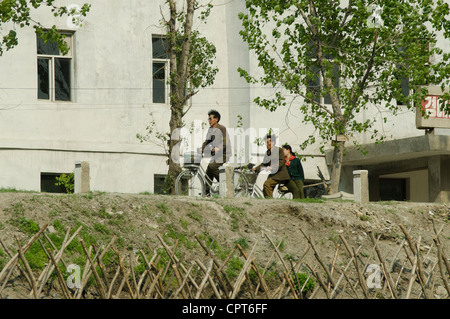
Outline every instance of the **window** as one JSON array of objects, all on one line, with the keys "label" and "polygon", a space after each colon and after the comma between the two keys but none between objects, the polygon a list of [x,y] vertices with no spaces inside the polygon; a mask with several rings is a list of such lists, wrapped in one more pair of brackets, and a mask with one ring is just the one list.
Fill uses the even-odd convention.
[{"label": "window", "polygon": [[[316,51],[317,49],[311,40],[308,46],[307,50],[307,54],[311,60],[311,64],[309,68],[308,81],[307,89],[312,95],[315,102],[322,104],[331,104],[331,98],[329,94],[324,95],[326,96],[321,96],[320,92],[324,89],[325,86],[321,71],[317,62]],[[340,68],[339,64],[333,62],[332,58],[329,55],[325,58],[330,62],[332,70],[332,79],[334,88],[338,89],[340,84]]]},{"label": "window", "polygon": [[[396,66],[398,75],[396,76],[401,85],[401,93],[397,99],[397,105],[410,105],[410,94],[412,91],[410,84],[411,79],[409,78],[410,74],[409,75],[408,55],[407,51],[404,46],[399,46],[398,49],[400,55],[404,60],[404,64]],[[428,51],[430,51],[430,39],[426,38],[416,38],[414,43],[409,45],[409,49],[411,52],[418,53],[422,56],[428,58],[424,62],[425,67],[428,67],[430,64],[430,58],[428,55]],[[421,84],[425,86],[428,84],[426,78],[423,78]]]},{"label": "window", "polygon": [[[396,79],[401,82],[401,95],[397,100],[397,105],[405,105],[409,104],[408,99],[410,91],[409,86],[409,78],[406,74],[408,69],[404,66],[397,65],[397,70],[399,74]],[[399,47],[398,49],[400,54],[406,58],[405,53],[406,51],[404,47]]]},{"label": "window", "polygon": [[57,101],[71,101],[72,99],[71,93],[72,71],[72,34],[65,34],[67,43],[70,49],[68,54],[63,56],[55,42],[46,42],[37,36],[37,65],[38,87],[38,99],[42,100]]},{"label": "window", "polygon": [[166,103],[166,88],[168,69],[168,61],[169,57],[168,48],[168,43],[167,39],[161,36],[153,36],[152,41],[152,50],[153,64],[152,68],[153,100],[154,103]]},{"label": "window", "polygon": [[[42,192],[53,193],[67,193],[67,190],[64,185],[57,185],[57,178],[61,176],[63,174],[61,173],[41,173],[41,178],[40,183],[41,187],[40,191]],[[66,173],[64,174],[68,175],[71,173]]]},{"label": "window", "polygon": [[154,194],[160,194],[162,195],[167,194],[167,186],[168,186],[166,182],[166,175],[159,175],[155,174],[154,177]]},{"label": "window", "polygon": [[408,200],[408,188],[409,180],[404,178],[379,178],[379,193],[381,201],[388,201],[392,200],[399,201],[404,201]]}]

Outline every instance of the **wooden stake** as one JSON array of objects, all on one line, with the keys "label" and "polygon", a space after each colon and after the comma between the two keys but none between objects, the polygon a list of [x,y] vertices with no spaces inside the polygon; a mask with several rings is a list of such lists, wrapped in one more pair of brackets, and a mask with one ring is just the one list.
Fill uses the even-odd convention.
[{"label": "wooden stake", "polygon": [[307,263],[306,265],[310,270],[313,275],[317,280],[319,282],[320,288],[321,286],[325,293],[325,294],[327,297],[327,299],[330,299],[330,295],[326,285],[324,283],[319,273],[315,272]]},{"label": "wooden stake", "polygon": [[[179,287],[173,296],[173,297],[175,300],[179,293],[183,291],[183,298],[185,299],[189,298],[188,297],[187,293],[184,292],[184,287],[188,279],[188,277],[194,266],[193,262],[187,271],[187,272],[184,278],[179,286]],[[177,280],[179,276],[180,278],[182,277],[178,275],[177,278]],[[179,271],[177,270],[176,270],[177,272]]]},{"label": "wooden stake", "polygon": [[[162,236],[157,235],[158,240],[159,239],[163,246],[166,251],[170,250],[166,243],[164,241],[161,237]],[[197,284],[194,279],[193,279],[191,275],[189,275],[189,278],[191,282],[197,290],[199,288]],[[181,262],[180,265],[181,269],[185,272],[187,271],[185,267]],[[175,262],[179,262],[179,259],[174,255],[173,254],[173,258]]]},{"label": "wooden stake", "polygon": [[64,294],[67,299],[72,299],[72,297],[65,282],[57,263],[54,258],[50,248],[47,249],[48,253],[54,266],[55,270],[57,274],[58,279],[60,283],[61,289],[62,289]]},{"label": "wooden stake", "polygon": [[37,292],[37,286],[35,278],[33,274],[30,266],[27,260],[24,255],[20,242],[17,236],[15,237],[18,245],[19,258],[21,259],[29,276],[31,282],[31,286],[33,294],[35,299],[37,299],[40,297],[39,296]]},{"label": "wooden stake", "polygon": [[[260,273],[257,266],[253,261],[252,263],[252,267],[254,271],[257,275],[259,279],[259,281],[263,288],[265,292],[268,299],[272,299],[272,296],[265,280],[261,274]],[[248,260],[248,257],[242,248],[238,243],[236,246],[238,248],[245,259],[246,260]]]},{"label": "wooden stake", "polygon": [[112,292],[114,284],[117,278],[120,273],[121,269],[120,266],[118,266],[114,277],[113,278],[109,286],[108,292],[107,295],[107,299],[111,299]]},{"label": "wooden stake", "polygon": [[95,280],[97,283],[97,288],[102,299],[106,299],[105,289],[103,286],[104,282],[100,279],[95,267],[95,265],[92,261],[90,255],[87,250],[85,245],[83,239],[80,239],[79,242],[80,242],[85,253],[89,261],[91,267],[92,273],[94,276]]},{"label": "wooden stake", "polygon": [[409,234],[405,228],[402,224],[399,224],[399,226],[405,235],[408,242],[410,248],[414,255],[418,254],[417,255],[417,259],[418,257],[417,264],[420,278],[424,284],[426,281],[426,279],[423,271],[423,267],[420,259],[419,250],[416,251],[415,247]]},{"label": "wooden stake", "polygon": [[[210,249],[207,247],[205,245],[198,237],[199,236],[195,235],[195,239],[198,241],[201,246],[205,251],[207,253],[208,257],[212,258],[212,259],[214,263],[220,271],[224,277],[228,285],[232,290],[233,288],[233,286],[230,281],[226,273],[218,261],[212,253]],[[223,287],[227,296],[229,293],[229,288],[224,285]]]},{"label": "wooden stake", "polygon": [[[32,284],[31,279],[29,277],[26,271],[17,263],[17,267],[22,275],[24,276],[29,283],[31,288]],[[0,244],[3,248],[3,249],[9,258],[12,258],[12,256],[11,254],[5,245],[0,238]],[[1,293],[1,288],[0,291]],[[39,242],[39,239],[38,240]]]},{"label": "wooden stake", "polygon": [[249,269],[252,264],[252,255],[256,247],[257,243],[255,243],[243,267],[243,268],[237,278],[235,284],[233,288],[233,291],[230,297],[230,299],[234,299],[239,291],[242,284],[245,279],[244,275]]},{"label": "wooden stake", "polygon": [[289,277],[288,273],[285,270],[284,275],[284,276],[286,280],[287,281],[291,291],[294,297],[294,299],[299,299],[295,291],[295,289],[293,285],[292,281]]},{"label": "wooden stake", "polygon": [[357,299],[361,299],[359,295],[353,286],[353,285],[347,275],[345,269],[341,268],[342,273],[349,285],[355,295],[356,295]]},{"label": "wooden stake", "polygon": [[[129,272],[126,272],[122,260],[122,258],[119,252],[113,246],[112,248],[119,258],[119,264],[128,290],[132,299],[135,299],[135,297],[128,280]],[[119,292],[120,294],[120,291]]]},{"label": "wooden stake", "polygon": [[[336,292],[338,287],[339,287],[341,281],[344,277],[344,274],[342,273],[337,282],[336,285],[332,291],[330,295],[331,298],[333,298]],[[345,271],[347,271],[347,270],[353,262],[354,257],[353,257],[352,253],[350,256],[350,260],[347,264],[345,268]],[[363,246],[359,246],[356,251],[356,254],[358,254],[360,249]]]},{"label": "wooden stake", "polygon": [[[337,259],[340,248],[340,244],[338,244],[336,249],[332,263],[331,271],[330,272],[330,276],[332,276]],[[328,285],[328,289],[329,291],[331,287],[331,283],[329,281]]]},{"label": "wooden stake", "polygon": [[380,251],[376,241],[374,237],[372,232],[369,232],[369,234],[373,244],[375,245],[375,249],[377,253],[377,255],[380,261],[382,268],[382,269],[387,280],[391,291],[391,295],[392,295],[394,299],[398,299],[394,289],[395,289],[395,286],[391,276],[390,277],[390,272],[388,272],[383,258]]},{"label": "wooden stake", "polygon": [[437,238],[435,236],[433,239],[437,247],[438,251],[438,262],[440,271],[444,284],[445,287],[448,293],[449,298],[450,296],[450,287],[448,281],[449,281],[450,273],[450,271],[448,276],[445,276],[443,261],[442,247]]},{"label": "wooden stake", "polygon": [[[57,251],[55,256],[54,257],[57,264],[60,260],[64,251],[67,247],[69,245],[82,229],[81,225],[74,233],[69,239],[70,231],[70,227],[68,230],[61,246],[61,250]],[[39,277],[38,281],[40,284],[38,291],[39,295],[40,294],[46,283],[50,275],[53,271],[54,270],[54,266],[50,262]]]},{"label": "wooden stake", "polygon": [[[7,281],[10,274],[10,272],[7,277],[8,270],[9,271],[10,266],[16,263],[19,257],[19,253],[16,253],[4,267],[0,273],[0,283],[4,281],[3,280]],[[45,224],[28,242],[24,247],[21,247],[24,255],[36,240],[45,230],[48,226],[48,224]]]},{"label": "wooden stake", "polygon": [[156,285],[159,281],[163,271],[163,269],[161,269],[155,277],[152,282],[148,291],[146,295],[147,300],[148,299],[150,298],[153,291],[155,289]]},{"label": "wooden stake", "polygon": [[353,259],[355,267],[357,271],[359,283],[362,289],[364,295],[367,300],[369,297],[368,287],[367,286],[363,276],[360,269],[359,270],[357,254],[356,253],[354,247],[352,247],[352,250],[354,257]]},{"label": "wooden stake", "polygon": [[335,283],[331,276],[329,269],[326,266],[321,259],[313,244],[311,239],[305,234],[301,228],[299,229],[310,244],[312,249],[313,249],[315,258],[317,259],[319,263],[325,271],[328,277],[329,281],[333,287],[335,287]]},{"label": "wooden stake", "polygon": [[406,299],[410,299],[409,298],[411,292],[412,286],[415,280],[416,274],[416,268],[417,264],[418,256],[416,253],[414,257],[413,267],[412,269],[411,276],[408,287],[406,295]]}]

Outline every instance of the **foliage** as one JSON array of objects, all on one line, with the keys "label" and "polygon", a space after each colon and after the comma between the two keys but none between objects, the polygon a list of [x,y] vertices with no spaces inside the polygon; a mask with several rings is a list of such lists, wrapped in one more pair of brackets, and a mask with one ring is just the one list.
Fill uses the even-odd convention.
[{"label": "foliage", "polygon": [[297,273],[296,276],[292,275],[292,279],[294,286],[294,290],[299,291],[305,284],[305,286],[302,291],[303,293],[312,292],[315,286],[315,282],[312,276],[311,276],[306,273]]},{"label": "foliage", "polygon": [[[263,75],[250,74],[246,69],[238,68],[240,73],[248,82],[274,88],[274,95],[268,98],[256,96],[254,103],[270,111],[276,111],[278,107],[297,104],[304,116],[303,122],[313,124],[321,139],[316,141],[315,131],[299,146],[303,149],[319,141],[321,150],[338,136],[354,137],[357,133],[370,132],[377,143],[385,139],[383,133],[374,128],[375,118],[365,118],[359,114],[368,109],[382,110],[383,122],[387,122],[387,116],[395,115],[405,107],[414,110],[415,105],[420,105],[427,93],[426,85],[448,86],[450,79],[450,55],[437,46],[437,33],[441,32],[446,40],[450,36],[449,5],[441,0],[407,0],[403,1],[387,0],[382,2],[381,23],[376,25],[370,23],[373,13],[370,9],[373,2],[368,0],[348,1],[310,0],[293,0],[281,1],[247,0],[247,12],[238,14],[244,28],[239,32],[256,56]],[[342,160],[342,150],[333,159],[333,169],[340,169]],[[405,80],[413,93],[407,95],[404,90]],[[343,149],[344,141],[332,144]],[[449,100],[448,92],[443,98]]]},{"label": "foliage", "polygon": [[28,1],[24,0],[2,0],[0,3],[0,29],[6,28],[9,31],[3,30],[0,45],[0,57],[6,51],[11,49],[18,45],[18,40],[16,28],[18,27],[22,28],[32,26],[36,32],[45,42],[50,41],[56,42],[63,55],[67,54],[69,49],[64,40],[65,36],[58,31],[55,26],[48,28],[40,22],[33,19],[32,14],[33,10],[36,10],[43,6],[49,7],[54,17],[73,16],[86,16],[90,9],[90,4],[83,4],[79,11],[75,9],[64,6],[59,6],[55,5],[56,0],[32,0]]},{"label": "foliage", "polygon": [[67,193],[73,193],[74,191],[74,174],[73,172],[69,174],[61,174],[61,175],[56,177],[56,181],[58,181],[54,184],[57,186],[64,186]]}]

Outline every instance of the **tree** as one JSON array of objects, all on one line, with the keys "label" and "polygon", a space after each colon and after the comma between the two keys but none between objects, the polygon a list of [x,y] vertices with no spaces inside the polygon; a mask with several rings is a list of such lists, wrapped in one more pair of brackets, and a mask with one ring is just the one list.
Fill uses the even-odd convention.
[{"label": "tree", "polygon": [[[334,147],[330,189],[333,194],[338,189],[346,140],[362,132],[373,132],[372,138],[379,142],[384,140],[385,136],[374,128],[376,118],[363,120],[357,114],[364,110],[382,106],[394,115],[405,105],[412,110],[427,96],[427,89],[424,85],[434,85],[448,86],[450,70],[449,53],[436,46],[438,32],[442,32],[445,39],[450,36],[449,4],[441,0],[388,0],[384,1],[362,0],[339,1],[335,0],[287,0],[283,1],[247,0],[246,5],[248,12],[239,14],[243,28],[240,33],[256,56],[264,74],[260,76],[253,76],[240,67],[238,71],[249,82],[272,86],[277,90],[272,98],[256,98],[255,103],[273,112],[281,105],[287,105],[288,96],[301,100],[299,107],[304,116],[303,122],[313,124],[321,138],[321,151],[330,140]],[[313,133],[309,139],[300,145],[302,149],[316,141]]]},{"label": "tree", "polygon": [[166,179],[167,191],[173,193],[174,189],[174,182],[181,169],[179,162],[174,160],[172,154],[176,145],[180,140],[175,132],[185,126],[183,119],[192,106],[190,102],[191,97],[198,93],[200,88],[204,88],[213,84],[218,69],[213,64],[216,52],[215,46],[204,37],[200,35],[199,31],[194,29],[194,18],[198,18],[202,22],[206,22],[212,8],[211,1],[203,5],[195,0],[183,0],[183,6],[179,8],[176,0],[166,0],[169,10],[169,17],[163,17],[162,23],[166,30],[167,49],[169,58],[169,78],[168,82],[170,89],[170,110],[169,133],[162,133],[155,130],[154,122],[148,126],[146,135],[137,134],[137,137],[142,141],[156,138],[166,144],[165,150],[168,157],[168,172]]},{"label": "tree", "polygon": [[81,8],[66,6],[55,6],[55,0],[32,0],[28,1],[24,0],[2,0],[0,3],[0,31],[5,27],[10,30],[5,33],[3,31],[0,46],[0,57],[6,51],[11,49],[18,45],[18,41],[16,29],[32,26],[36,32],[45,42],[50,41],[56,42],[59,48],[63,54],[67,54],[69,49],[64,40],[65,36],[58,31],[55,26],[48,28],[40,22],[33,19],[31,15],[32,11],[37,9],[42,6],[46,6],[50,8],[52,14],[56,17],[61,17],[66,16],[75,19],[86,16],[90,9],[90,4],[84,4]]}]

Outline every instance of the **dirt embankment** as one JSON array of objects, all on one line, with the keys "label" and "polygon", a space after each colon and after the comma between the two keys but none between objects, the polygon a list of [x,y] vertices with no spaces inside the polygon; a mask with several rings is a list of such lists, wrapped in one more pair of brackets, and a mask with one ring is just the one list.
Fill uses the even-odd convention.
[{"label": "dirt embankment", "polygon": [[[286,264],[298,261],[309,245],[304,233],[310,237],[317,254],[328,267],[334,267],[335,282],[341,274],[340,269],[348,264],[349,257],[341,238],[346,239],[350,247],[357,248],[362,270],[364,265],[380,263],[370,238],[370,234],[380,238],[378,244],[385,260],[399,275],[403,261],[408,258],[401,246],[406,238],[399,225],[404,225],[416,245],[420,238],[420,248],[427,276],[435,276],[429,281],[431,297],[443,299],[446,295],[442,280],[438,277],[437,254],[433,239],[436,235],[435,231],[441,231],[439,236],[447,256],[450,257],[450,204],[438,204],[398,202],[371,203],[365,206],[349,201],[326,200],[322,202],[314,201],[271,200],[242,198],[238,199],[199,199],[153,195],[137,195],[92,193],[84,195],[63,195],[24,193],[1,193],[0,198],[0,239],[10,254],[17,251],[16,235],[23,244],[44,224],[49,224],[48,232],[56,240],[63,237],[68,226],[74,230],[83,225],[83,239],[88,243],[107,244],[112,236],[116,235],[118,239],[115,244],[117,249],[125,252],[142,250],[149,254],[162,245],[156,237],[161,235],[170,246],[178,240],[177,251],[187,260],[206,255],[196,243],[195,235],[208,244],[214,241],[213,251],[218,256],[224,252],[231,252],[238,242],[246,251],[252,250],[256,263],[263,267],[271,259],[274,264],[273,269],[283,272],[283,264],[274,253],[273,243],[277,245]],[[29,296],[29,286],[25,283],[15,285],[9,283],[1,293],[1,298],[24,298]],[[28,253],[31,267],[38,273],[43,266],[39,258]],[[302,261],[309,265],[318,264],[314,252],[310,249]],[[408,287],[409,278],[398,276],[399,291],[405,293]],[[341,287],[347,286],[347,291],[340,294],[339,298],[355,298],[349,285],[343,280]],[[4,248],[0,246],[0,271],[9,259]],[[390,297],[388,290],[384,289],[374,293],[379,297]],[[402,276],[411,271],[412,265],[404,263]],[[323,291],[318,290],[315,297],[324,298]],[[320,265],[315,270],[323,272],[322,279],[327,277]],[[47,297],[62,297],[56,291]],[[420,296],[420,286],[412,293]],[[77,256],[73,254],[74,260],[66,262],[77,262]]]}]

